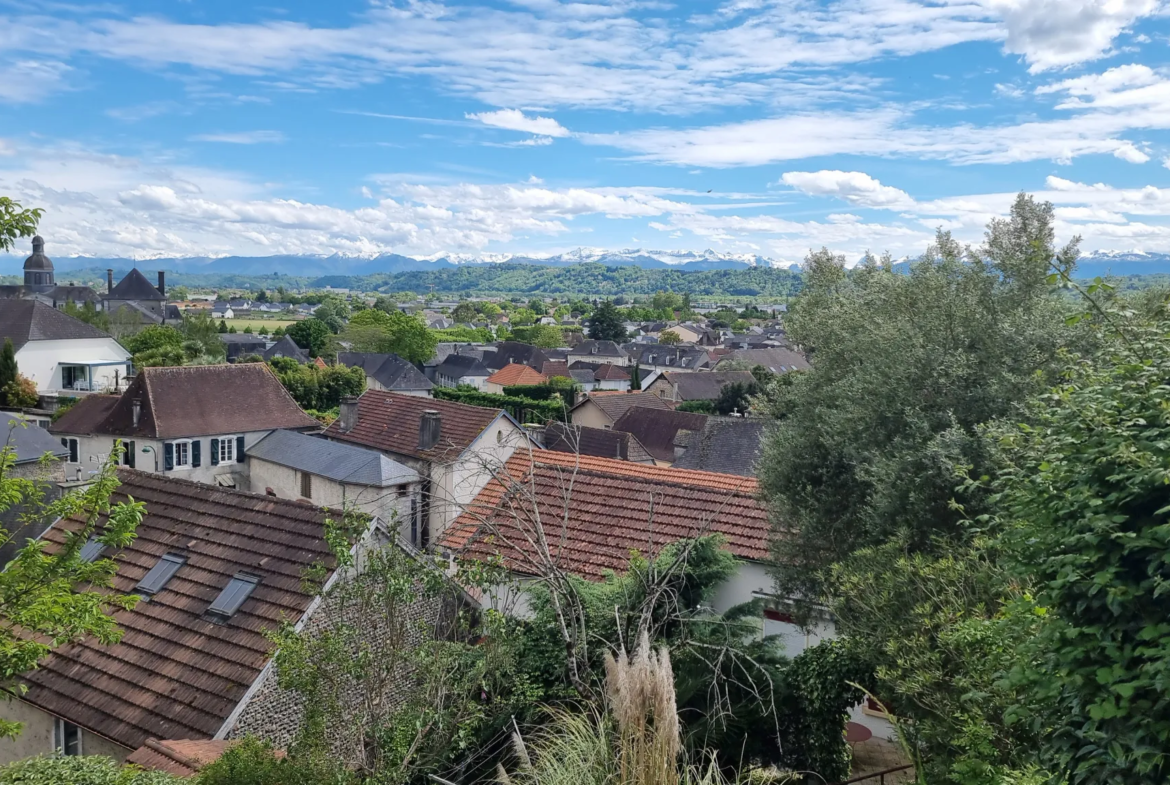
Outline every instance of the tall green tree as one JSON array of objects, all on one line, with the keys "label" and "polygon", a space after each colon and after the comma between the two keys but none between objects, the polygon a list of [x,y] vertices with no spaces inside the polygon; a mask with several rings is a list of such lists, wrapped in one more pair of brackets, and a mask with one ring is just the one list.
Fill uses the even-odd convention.
[{"label": "tall green tree", "polygon": [[367,309],[354,315],[339,340],[352,345],[352,351],[396,354],[411,362],[422,362],[433,357],[438,338],[420,318],[408,315],[395,308],[391,313],[376,309]]},{"label": "tall green tree", "polygon": [[308,351],[311,357],[318,357],[325,353],[329,345],[329,341],[332,334],[331,328],[324,322],[315,318],[309,318],[290,325],[286,330],[286,334],[300,347]]},{"label": "tall green tree", "polygon": [[472,303],[465,301],[460,303],[451,311],[451,317],[454,322],[459,323],[467,323],[474,322],[478,315]]},{"label": "tall green tree", "polygon": [[21,204],[8,197],[0,197],[0,251],[11,251],[15,246],[15,241],[20,238],[33,236],[43,212],[40,208],[24,209]]},{"label": "tall green tree", "polygon": [[612,301],[607,300],[595,309],[590,319],[588,335],[590,339],[599,340],[608,340],[620,343],[626,341],[627,335],[622,314]]},{"label": "tall green tree", "polygon": [[[812,354],[812,369],[776,386],[773,412],[780,420],[765,445],[760,478],[777,528],[777,589],[788,596],[822,597],[825,570],[854,551],[898,539],[911,551],[931,550],[943,538],[963,536],[963,518],[984,511],[985,495],[977,490],[955,494],[957,468],[972,465],[977,476],[989,467],[990,446],[981,432],[983,424],[1018,413],[1021,403],[1054,380],[1064,365],[1061,352],[1084,341],[1085,328],[1066,325],[1067,302],[1045,282],[1053,264],[1071,271],[1078,253],[1076,240],[1059,249],[1054,245],[1053,206],[1020,194],[1008,218],[990,222],[982,249],[963,248],[944,231],[906,275],[870,258],[851,272],[827,250],[810,255],[804,267],[805,290],[785,319],[788,336]],[[966,507],[966,514],[952,504],[953,498]]]},{"label": "tall green tree", "polygon": [[18,367],[15,355],[14,346],[10,338],[5,338],[3,347],[0,351],[0,390],[2,390],[8,385],[15,382],[18,376]]}]

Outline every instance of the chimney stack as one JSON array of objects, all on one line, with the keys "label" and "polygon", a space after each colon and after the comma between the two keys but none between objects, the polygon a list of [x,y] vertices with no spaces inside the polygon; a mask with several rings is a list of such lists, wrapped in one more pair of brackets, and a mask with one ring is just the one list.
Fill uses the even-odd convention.
[{"label": "chimney stack", "polygon": [[142,401],[141,398],[135,398],[132,402],[132,414],[133,428],[137,429],[139,425],[141,416]]},{"label": "chimney stack", "polygon": [[165,272],[159,269],[158,274],[158,284],[157,288],[160,294],[164,297],[166,296],[165,277]]},{"label": "chimney stack", "polygon": [[419,434],[419,450],[423,451],[431,449],[437,445],[441,436],[441,416],[439,412],[434,410],[425,410],[420,421]]},{"label": "chimney stack", "polygon": [[339,407],[339,416],[338,418],[340,430],[344,433],[348,433],[354,429],[358,422],[358,397],[354,396],[347,396],[341,399]]},{"label": "chimney stack", "polygon": [[107,294],[112,293],[113,285],[113,272],[112,268],[107,268]]}]

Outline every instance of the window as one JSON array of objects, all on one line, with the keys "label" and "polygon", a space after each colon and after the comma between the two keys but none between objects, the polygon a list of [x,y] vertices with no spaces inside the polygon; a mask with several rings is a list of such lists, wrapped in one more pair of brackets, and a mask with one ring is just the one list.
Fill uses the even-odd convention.
[{"label": "window", "polygon": [[312,498],[312,475],[302,471],[300,474],[300,495],[305,498]]},{"label": "window", "polygon": [[154,595],[161,591],[186,561],[186,557],[180,554],[168,553],[163,555],[159,561],[136,586],[135,592],[149,597]]},{"label": "window", "polygon": [[232,437],[221,437],[218,441],[218,463],[229,463],[235,461],[235,439]]},{"label": "window", "polygon": [[83,754],[82,747],[82,733],[80,727],[59,718],[54,722],[54,736],[53,743],[55,751],[60,754],[70,756],[78,756]]},{"label": "window", "polygon": [[174,442],[174,464],[175,468],[186,467],[190,465],[190,442]]},{"label": "window", "polygon": [[79,463],[79,444],[76,438],[63,437],[61,440],[62,445],[69,450],[69,463]]},{"label": "window", "polygon": [[208,613],[216,623],[224,623],[233,616],[250,596],[261,579],[257,576],[241,572],[236,574],[229,583],[209,607]]},{"label": "window", "polygon": [[[119,440],[122,449],[121,460],[121,464],[131,468],[135,468],[136,459],[135,454],[135,441]],[[118,443],[116,441],[115,449]]]},{"label": "window", "polygon": [[408,496],[409,492],[409,485],[401,485],[397,487],[397,498],[404,498]]},{"label": "window", "polygon": [[79,553],[79,558],[85,562],[92,562],[96,560],[104,550],[105,546],[96,539],[96,537],[91,536],[85,545],[81,549]]}]

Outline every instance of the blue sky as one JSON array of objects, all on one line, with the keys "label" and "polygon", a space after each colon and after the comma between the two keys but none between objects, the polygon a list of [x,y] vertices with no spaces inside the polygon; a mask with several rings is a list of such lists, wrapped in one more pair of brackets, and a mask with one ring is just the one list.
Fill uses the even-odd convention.
[{"label": "blue sky", "polygon": [[721,251],[793,261],[824,245],[854,258],[865,251],[918,254],[940,226],[973,243],[1022,189],[1056,204],[1060,239],[1082,234],[1084,249],[1170,251],[1170,4],[1165,0],[731,0],[716,2],[518,0],[500,3],[333,0],[329,2],[73,2],[0,0],[0,193],[47,210],[41,226],[50,254],[136,257],[298,253],[551,254],[581,246]]}]

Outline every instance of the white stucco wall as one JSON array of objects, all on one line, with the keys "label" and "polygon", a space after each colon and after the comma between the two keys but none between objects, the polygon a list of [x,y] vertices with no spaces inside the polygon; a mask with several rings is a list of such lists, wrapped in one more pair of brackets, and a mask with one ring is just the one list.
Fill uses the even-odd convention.
[{"label": "white stucco wall", "polygon": [[[432,397],[429,389],[427,390],[401,390],[398,389],[391,391],[397,394],[408,395],[418,397]],[[388,389],[375,379],[367,375],[366,378],[367,388],[378,391],[383,391]]]},{"label": "white stucco wall", "polygon": [[[397,486],[375,487],[343,483],[312,473],[310,502],[315,506],[343,509],[353,506],[360,511],[379,518],[389,527],[397,525],[403,539],[417,546],[417,540],[412,542],[411,516],[412,500],[419,519],[414,530],[417,536],[421,531],[421,485],[417,482]],[[301,489],[300,472],[292,468],[250,456],[246,461],[249,479],[246,488],[255,494],[266,494],[269,488],[280,498],[298,500],[304,498],[300,494]]]},{"label": "white stucco wall", "polygon": [[113,387],[115,371],[119,380],[125,380],[129,367],[130,355],[113,337],[69,340],[29,341],[15,354],[20,373],[33,381],[40,392],[61,390],[62,378],[60,364],[64,362],[78,362],[117,359],[124,359],[127,363],[123,365],[94,367],[92,371],[95,384]]},{"label": "white stucco wall", "polygon": [[[55,717],[22,700],[0,701],[0,719],[23,723],[24,727],[19,735],[11,739],[0,739],[0,766],[32,756],[48,754],[54,752],[54,731]],[[133,751],[83,729],[82,734],[82,754],[108,756],[118,761],[123,760]]]},{"label": "white stucco wall", "polygon": [[[201,443],[201,465],[197,467],[177,467],[169,472],[165,472],[165,442],[178,440],[159,440],[135,438],[135,468],[141,471],[151,472],[158,471],[183,479],[209,484],[215,484],[215,477],[224,474],[236,475],[236,488],[247,489],[248,485],[246,463],[237,462],[215,465],[211,464],[210,443],[212,438],[233,438],[243,434],[246,450],[272,431],[267,430],[240,434],[227,434],[216,436],[206,436],[190,439]],[[79,442],[78,463],[66,461],[66,476],[71,479],[75,478],[77,470],[81,468],[83,480],[90,473],[98,470],[113,448],[115,436],[74,436],[62,433],[53,433],[57,437],[77,438]],[[148,452],[142,452],[147,446],[153,449]]]},{"label": "white stucco wall", "polygon": [[572,423],[577,426],[608,429],[612,428],[613,422],[593,401],[586,401],[573,410],[571,416]]}]

